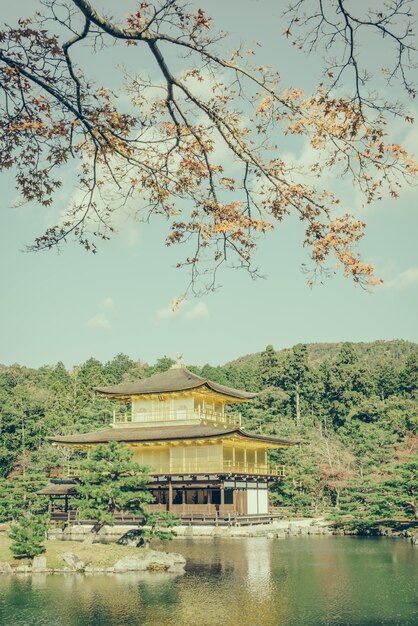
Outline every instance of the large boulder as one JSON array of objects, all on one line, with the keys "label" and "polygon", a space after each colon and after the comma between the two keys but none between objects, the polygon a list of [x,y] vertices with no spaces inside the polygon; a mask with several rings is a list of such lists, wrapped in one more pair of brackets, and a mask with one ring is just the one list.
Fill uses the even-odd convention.
[{"label": "large boulder", "polygon": [[69,552],[65,553],[64,552],[63,559],[68,566],[69,566],[71,570],[78,571],[84,571],[85,569],[85,564],[76,554]]},{"label": "large boulder", "polygon": [[3,573],[11,573],[14,571],[8,562],[0,562],[0,574]]},{"label": "large boulder", "polygon": [[299,525],[294,523],[290,523],[288,527],[288,534],[291,536],[295,536],[300,534],[300,527]]},{"label": "large boulder", "polygon": [[46,557],[44,556],[35,556],[32,562],[32,571],[35,572],[43,572],[47,571],[47,564]]},{"label": "large boulder", "polygon": [[135,555],[123,557],[114,564],[114,572],[137,571],[164,571],[172,573],[174,572],[179,573],[183,572],[186,564],[186,560],[182,555],[175,553],[168,553],[145,549],[138,549],[138,553]]}]

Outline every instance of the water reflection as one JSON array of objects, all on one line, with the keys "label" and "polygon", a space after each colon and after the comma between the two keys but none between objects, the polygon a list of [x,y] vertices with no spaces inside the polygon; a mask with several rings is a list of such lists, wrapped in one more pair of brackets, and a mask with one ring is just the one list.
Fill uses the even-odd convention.
[{"label": "water reflection", "polygon": [[304,538],[289,538],[284,541],[263,538],[197,539],[178,540],[167,548],[183,553],[188,560],[186,574],[182,576],[140,573],[96,575],[38,575],[31,577],[4,576],[0,578],[0,624],[10,626],[148,626],[182,625],[215,626],[339,626],[414,625],[418,623],[418,606],[416,600],[418,551],[405,541],[375,540],[368,539],[308,537]]}]

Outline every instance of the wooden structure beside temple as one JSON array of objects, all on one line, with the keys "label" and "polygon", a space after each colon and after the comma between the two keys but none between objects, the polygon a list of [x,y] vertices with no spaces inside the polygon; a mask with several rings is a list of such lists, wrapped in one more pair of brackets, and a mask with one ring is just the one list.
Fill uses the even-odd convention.
[{"label": "wooden structure beside temple", "polygon": [[113,441],[123,442],[133,450],[135,461],[150,468],[151,482],[149,486],[156,500],[150,508],[171,511],[179,516],[194,513],[248,515],[268,514],[268,485],[284,476],[284,466],[271,466],[268,460],[268,450],[286,447],[298,443],[279,438],[245,432],[241,427],[240,415],[225,412],[226,405],[250,401],[256,394],[232,389],[196,375],[178,363],[167,371],[136,382],[95,389],[98,395],[118,401],[121,411],[115,411],[111,428],[97,432],[48,438],[56,444],[88,450],[97,445]]}]

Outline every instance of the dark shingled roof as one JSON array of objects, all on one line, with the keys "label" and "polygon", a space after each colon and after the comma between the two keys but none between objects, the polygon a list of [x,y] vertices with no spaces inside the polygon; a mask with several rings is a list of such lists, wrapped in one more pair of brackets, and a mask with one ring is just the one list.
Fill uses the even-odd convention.
[{"label": "dark shingled roof", "polygon": [[194,389],[201,387],[206,387],[217,393],[241,400],[250,400],[258,394],[233,389],[219,384],[197,375],[182,367],[178,367],[174,366],[165,372],[155,374],[148,378],[143,379],[130,383],[121,384],[113,386],[96,388],[96,392],[101,395],[124,396],[128,396],[150,394],[158,394],[168,392],[182,391]]},{"label": "dark shingled roof", "polygon": [[70,495],[76,493],[76,482],[74,481],[68,482],[70,481],[55,481],[57,482],[52,482],[36,493],[39,495]]},{"label": "dark shingled roof", "polygon": [[75,444],[91,444],[106,443],[111,441],[126,442],[146,442],[190,439],[219,438],[225,437],[229,435],[237,435],[244,438],[258,440],[269,443],[287,446],[296,445],[300,442],[278,438],[266,435],[248,433],[238,427],[225,428],[199,424],[197,425],[185,425],[177,426],[136,428],[132,427],[122,428],[113,428],[101,431],[82,434],[61,436],[48,437],[49,440],[56,443]]}]

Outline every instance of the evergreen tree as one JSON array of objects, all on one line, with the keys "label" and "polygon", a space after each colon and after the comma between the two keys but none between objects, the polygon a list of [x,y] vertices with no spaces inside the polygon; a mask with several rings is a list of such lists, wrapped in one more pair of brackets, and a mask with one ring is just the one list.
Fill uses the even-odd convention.
[{"label": "evergreen tree", "polygon": [[280,374],[279,370],[280,364],[279,359],[276,352],[270,343],[261,354],[259,366],[261,380],[263,387],[279,387],[280,383]]},{"label": "evergreen tree", "polygon": [[399,373],[391,362],[385,361],[377,363],[373,371],[372,378],[373,376],[376,393],[383,403],[391,396],[395,394],[399,391]]},{"label": "evergreen tree", "polygon": [[361,398],[370,396],[372,392],[372,380],[369,372],[359,365],[358,356],[352,344],[346,343],[342,347],[335,362],[324,371],[324,396],[323,401],[332,421],[335,426],[341,426],[346,420],[349,413],[352,408]]},{"label": "evergreen tree", "polygon": [[103,375],[107,385],[115,385],[121,383],[123,380],[125,375],[135,369],[137,374],[136,363],[129,357],[122,353],[120,353],[111,360],[106,363],[103,369]]},{"label": "evergreen tree", "polygon": [[133,452],[125,445],[114,442],[96,446],[89,457],[80,465],[81,484],[77,486],[77,491],[80,496],[78,506],[81,519],[90,520],[96,520],[88,541],[92,542],[99,531],[106,524],[111,525],[115,524],[115,514],[119,511],[129,512],[137,516],[144,515],[147,504],[153,500],[152,496],[147,487],[150,478],[143,468],[132,460]]},{"label": "evergreen tree", "polygon": [[297,425],[300,425],[301,417],[301,398],[303,394],[308,392],[309,381],[310,377],[309,372],[307,346],[304,344],[297,344],[286,356],[282,367],[281,376],[281,381],[284,389],[290,396],[293,407],[293,413],[295,417]]},{"label": "evergreen tree", "polygon": [[150,543],[153,539],[164,540],[171,540],[176,536],[173,528],[182,522],[173,514],[168,512],[162,511],[149,512],[145,510],[144,514],[144,518],[138,533],[139,540],[138,543],[138,547],[149,548]]},{"label": "evergreen tree", "polygon": [[146,372],[146,376],[150,376],[157,373],[161,373],[166,371],[170,369],[175,362],[172,358],[165,356],[158,359],[155,365],[147,368]]},{"label": "evergreen tree", "polygon": [[407,359],[404,370],[401,373],[400,377],[401,381],[401,388],[404,394],[411,395],[415,397],[418,395],[418,354],[413,354]]},{"label": "evergreen tree", "polygon": [[391,517],[405,517],[418,522],[418,456],[415,454],[404,461],[393,466],[389,476],[382,485],[385,507]]},{"label": "evergreen tree", "polygon": [[0,522],[13,522],[18,520],[23,513],[33,513],[34,515],[46,513],[48,505],[47,498],[42,496],[38,496],[37,493],[47,482],[46,474],[41,470],[37,468],[31,468],[25,474],[17,473],[13,477],[6,479],[0,479]]},{"label": "evergreen tree", "polygon": [[11,552],[18,558],[32,558],[45,552],[45,545],[47,524],[47,520],[46,516],[26,514],[20,516],[18,521],[13,524],[9,532],[9,537],[12,541],[10,548]]}]

